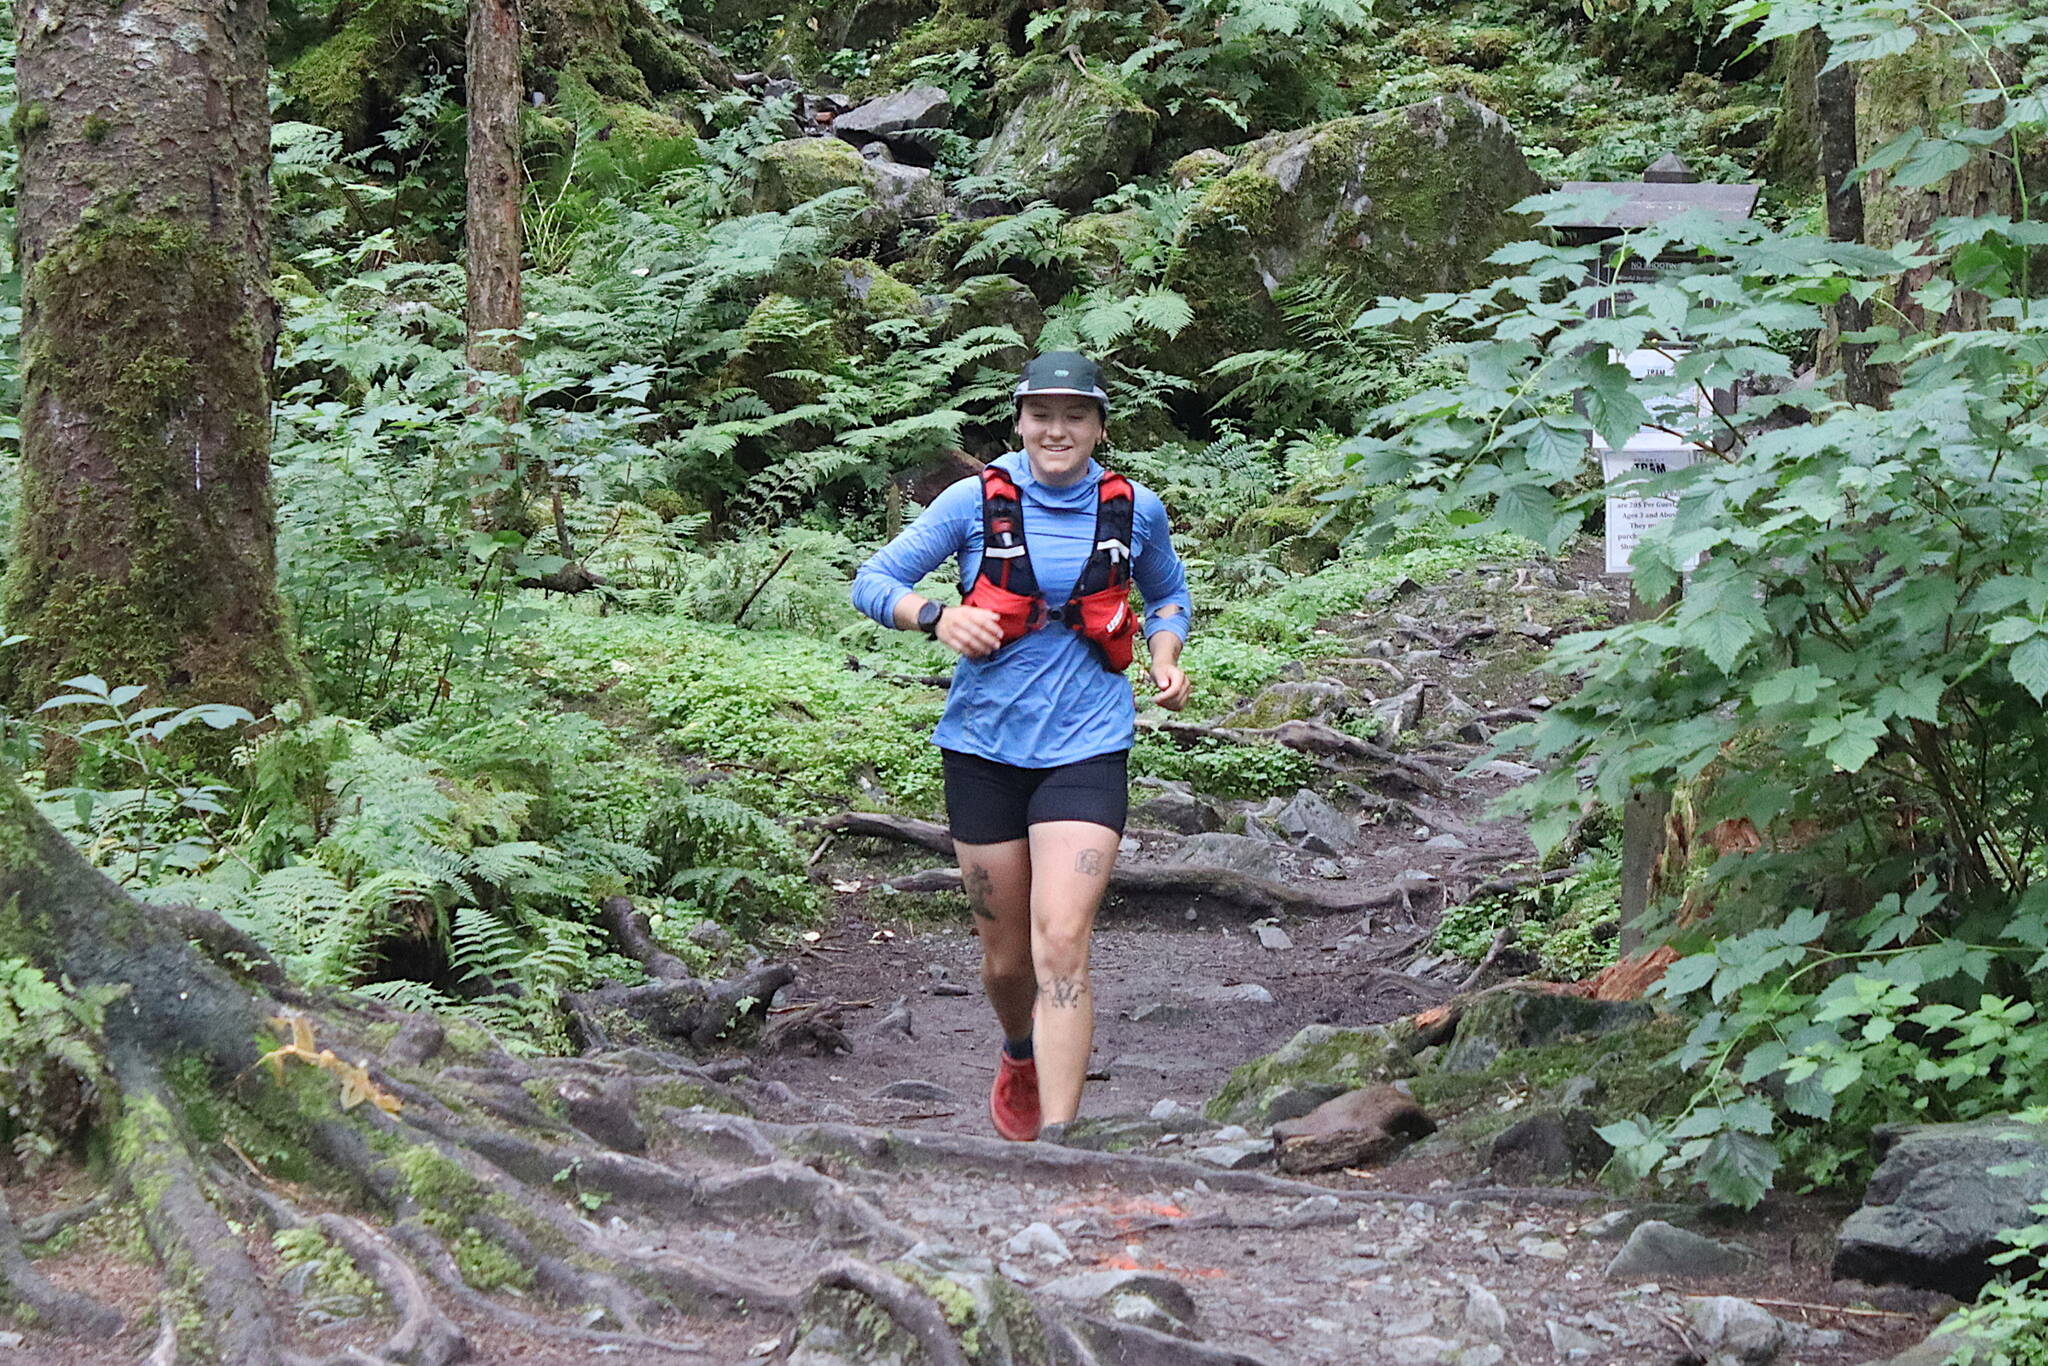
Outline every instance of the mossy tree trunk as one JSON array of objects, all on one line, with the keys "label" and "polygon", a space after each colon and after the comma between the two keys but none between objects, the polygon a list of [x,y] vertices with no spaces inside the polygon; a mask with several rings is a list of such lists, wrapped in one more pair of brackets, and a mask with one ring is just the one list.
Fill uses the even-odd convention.
[{"label": "mossy tree trunk", "polygon": [[275,583],[274,516],[269,485],[268,371],[277,325],[270,291],[267,80],[264,0],[225,0],[216,8],[143,0],[114,7],[63,0],[19,0],[16,10],[20,188],[18,216],[23,288],[22,508],[3,601],[7,629],[29,639],[0,657],[0,692],[15,709],[33,708],[59,680],[84,671],[152,689],[152,702],[234,702],[259,714],[302,689]]}]

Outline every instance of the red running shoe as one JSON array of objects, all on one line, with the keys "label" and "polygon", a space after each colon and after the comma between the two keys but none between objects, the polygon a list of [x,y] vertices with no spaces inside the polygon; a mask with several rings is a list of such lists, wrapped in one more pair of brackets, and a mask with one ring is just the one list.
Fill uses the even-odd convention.
[{"label": "red running shoe", "polygon": [[1028,1142],[1036,1139],[1041,1128],[1040,1105],[1035,1060],[1017,1060],[1005,1051],[1000,1054],[999,1068],[990,1094],[989,1111],[994,1129],[1002,1139],[1017,1142]]}]

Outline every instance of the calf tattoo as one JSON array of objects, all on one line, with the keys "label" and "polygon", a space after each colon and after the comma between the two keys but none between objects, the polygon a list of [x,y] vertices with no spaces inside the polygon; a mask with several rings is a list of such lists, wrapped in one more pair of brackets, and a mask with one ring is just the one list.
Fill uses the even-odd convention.
[{"label": "calf tattoo", "polygon": [[1106,860],[1102,851],[1090,848],[1081,850],[1077,855],[1075,863],[1075,871],[1085,876],[1101,876],[1106,870]]},{"label": "calf tattoo", "polygon": [[1078,1009],[1089,991],[1084,977],[1073,976],[1069,977],[1055,977],[1041,986],[1040,995],[1050,1006],[1060,1009]]},{"label": "calf tattoo", "polygon": [[997,918],[989,904],[993,886],[992,874],[986,866],[974,865],[964,871],[963,884],[972,912],[977,919],[992,921]]}]

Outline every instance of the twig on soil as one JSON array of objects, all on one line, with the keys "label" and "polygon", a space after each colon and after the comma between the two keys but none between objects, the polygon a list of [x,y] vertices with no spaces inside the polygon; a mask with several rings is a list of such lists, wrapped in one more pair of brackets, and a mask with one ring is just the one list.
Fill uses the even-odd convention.
[{"label": "twig on soil", "polygon": [[738,626],[759,596],[787,564],[795,552],[795,546],[788,548],[744,601],[734,616],[732,624]]},{"label": "twig on soil", "polygon": [[833,832],[828,831],[808,857],[806,863],[807,868],[815,867],[826,855],[833,845],[835,837]]},{"label": "twig on soil", "polygon": [[[772,1015],[782,1015],[795,1013],[822,1005],[827,1003],[814,1001],[769,1008],[767,1014]],[[830,1004],[832,1009],[857,1009],[872,1008],[877,1004],[873,999],[864,1001],[838,1001]]]},{"label": "twig on soil", "polygon": [[1455,989],[1454,994],[1459,994],[1473,989],[1516,937],[1516,930],[1513,924],[1503,926],[1497,931],[1487,952]]}]

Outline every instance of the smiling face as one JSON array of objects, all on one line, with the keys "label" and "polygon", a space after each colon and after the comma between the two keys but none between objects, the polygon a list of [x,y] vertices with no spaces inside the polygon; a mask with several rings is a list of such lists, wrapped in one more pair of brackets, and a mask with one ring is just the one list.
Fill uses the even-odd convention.
[{"label": "smiling face", "polygon": [[1092,398],[1070,395],[1031,395],[1021,400],[1017,424],[1018,435],[1032,466],[1033,474],[1040,482],[1056,486],[1071,483],[1085,472],[1092,454],[1104,437],[1103,412]]}]

